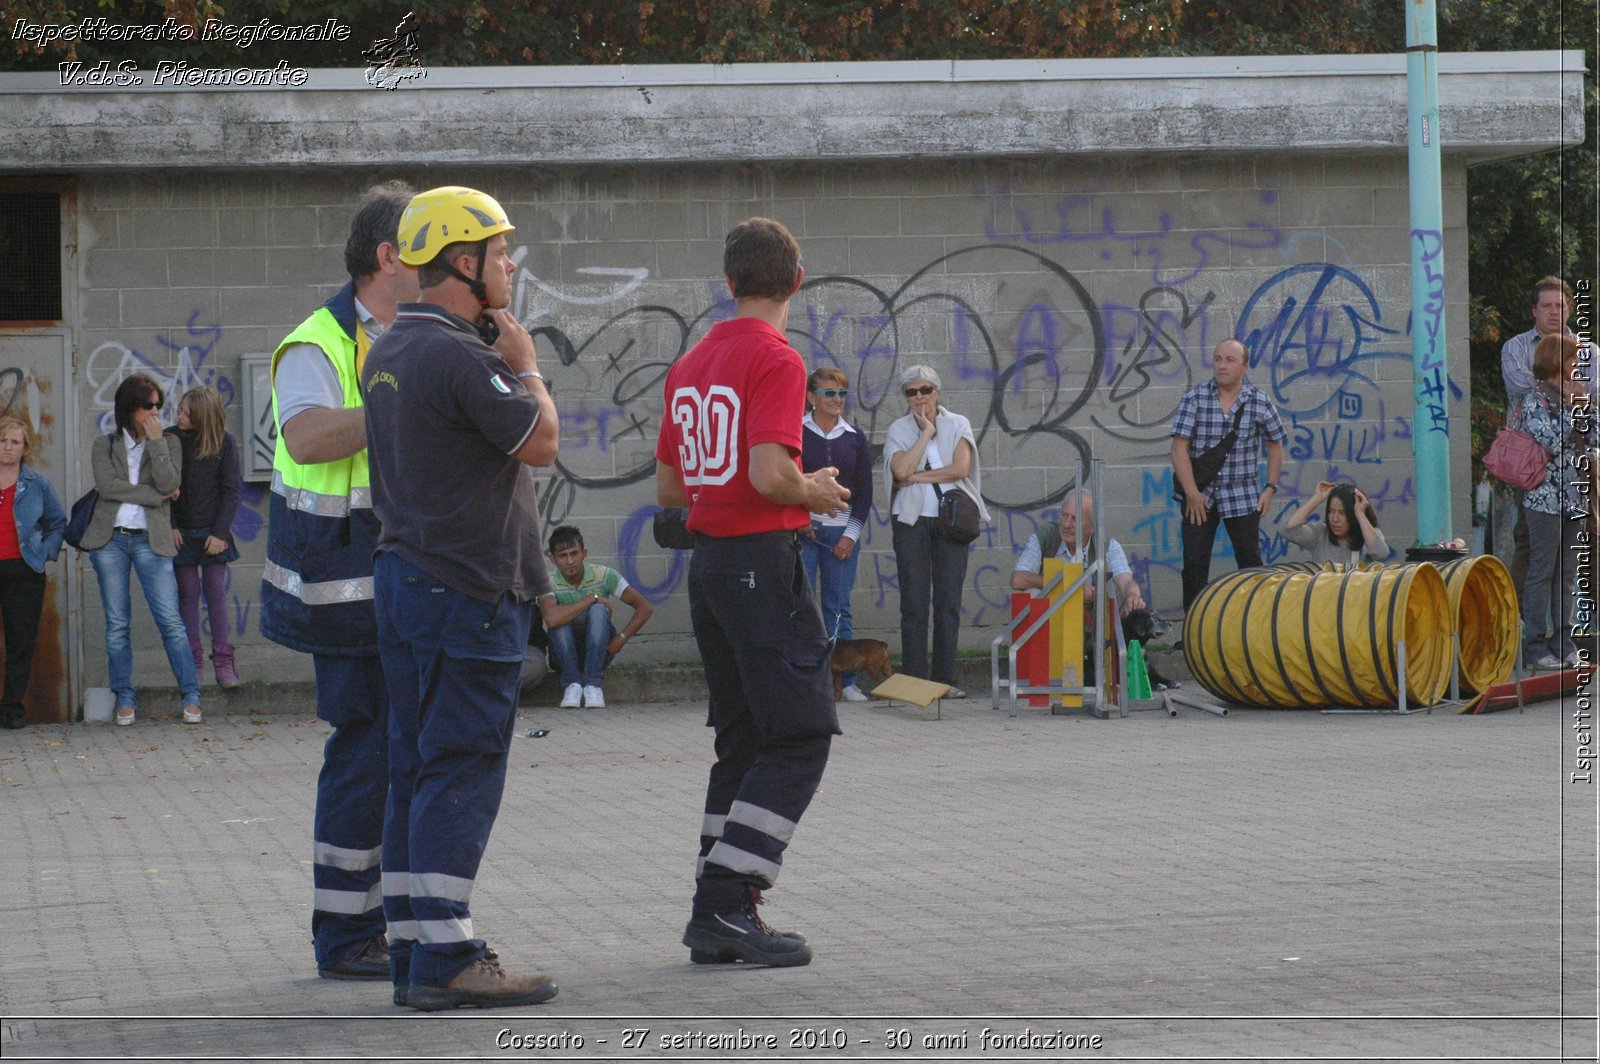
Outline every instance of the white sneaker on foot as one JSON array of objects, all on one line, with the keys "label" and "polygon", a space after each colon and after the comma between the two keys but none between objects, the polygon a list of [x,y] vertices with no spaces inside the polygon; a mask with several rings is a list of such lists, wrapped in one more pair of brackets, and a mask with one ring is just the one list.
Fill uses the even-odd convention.
[{"label": "white sneaker on foot", "polygon": [[1560,670],[1564,668],[1564,664],[1562,660],[1550,653],[1546,653],[1540,658],[1532,664],[1533,668],[1539,670]]},{"label": "white sneaker on foot", "polygon": [[855,702],[860,702],[869,700],[868,696],[862,692],[857,684],[851,684],[844,687],[842,692],[844,701]]},{"label": "white sneaker on foot", "polygon": [[584,705],[589,708],[605,708],[606,704],[602,688],[595,686],[586,686],[582,691]]},{"label": "white sneaker on foot", "polygon": [[582,703],[583,689],[581,684],[571,683],[565,689],[559,708],[580,708]]}]

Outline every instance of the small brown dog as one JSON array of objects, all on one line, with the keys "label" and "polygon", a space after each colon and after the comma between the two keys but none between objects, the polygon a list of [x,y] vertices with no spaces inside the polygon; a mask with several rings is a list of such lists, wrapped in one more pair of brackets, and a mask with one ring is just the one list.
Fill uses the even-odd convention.
[{"label": "small brown dog", "polygon": [[874,685],[880,684],[894,674],[890,661],[888,644],[882,640],[862,639],[840,639],[833,646],[831,659],[836,701],[843,698],[842,676],[847,673],[865,672],[871,676]]}]

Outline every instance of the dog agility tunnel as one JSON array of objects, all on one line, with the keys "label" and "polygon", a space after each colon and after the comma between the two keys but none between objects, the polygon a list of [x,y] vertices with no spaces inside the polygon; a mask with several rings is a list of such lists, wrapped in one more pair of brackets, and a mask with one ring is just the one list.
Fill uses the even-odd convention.
[{"label": "dog agility tunnel", "polygon": [[1459,640],[1458,676],[1461,695],[1475,694],[1510,679],[1517,657],[1519,603],[1515,586],[1505,565],[1493,554],[1459,559],[1439,566],[1446,583],[1451,610]]},{"label": "dog agility tunnel", "polygon": [[[1519,604],[1514,584],[1506,567],[1495,555],[1465,557],[1446,563],[1434,562],[1446,582],[1453,630],[1459,634],[1458,691],[1467,697],[1509,680],[1515,667],[1517,651]],[[1279,563],[1278,568],[1300,572],[1341,571],[1348,567],[1310,562]],[[1383,567],[1383,563],[1365,563],[1360,568],[1369,570]]]},{"label": "dog agility tunnel", "polygon": [[1400,646],[1405,643],[1404,688],[1408,705],[1431,706],[1442,698],[1450,682],[1452,617],[1449,592],[1439,568],[1425,563],[1394,566],[1306,568],[1294,566],[1240,570],[1215,580],[1197,598],[1185,617],[1183,632],[1185,661],[1197,681],[1216,697],[1242,705],[1266,708],[1380,707],[1398,705],[1402,686]]}]

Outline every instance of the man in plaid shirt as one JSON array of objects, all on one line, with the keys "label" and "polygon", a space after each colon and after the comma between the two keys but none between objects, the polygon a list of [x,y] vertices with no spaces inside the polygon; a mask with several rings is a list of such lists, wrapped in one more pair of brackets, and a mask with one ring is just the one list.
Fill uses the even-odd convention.
[{"label": "man in plaid shirt", "polygon": [[[1280,416],[1264,392],[1244,381],[1248,352],[1238,339],[1228,339],[1219,344],[1213,353],[1213,380],[1190,389],[1181,399],[1173,427],[1171,452],[1176,485],[1184,496],[1182,592],[1185,613],[1208,582],[1212,548],[1219,521],[1225,524],[1239,569],[1262,566],[1258,537],[1260,519],[1276,495],[1286,433]],[[1213,484],[1204,492],[1196,488],[1190,456],[1215,447],[1230,431],[1238,403],[1245,403],[1237,438]],[[1257,462],[1263,443],[1267,454],[1267,484],[1258,489]]]}]

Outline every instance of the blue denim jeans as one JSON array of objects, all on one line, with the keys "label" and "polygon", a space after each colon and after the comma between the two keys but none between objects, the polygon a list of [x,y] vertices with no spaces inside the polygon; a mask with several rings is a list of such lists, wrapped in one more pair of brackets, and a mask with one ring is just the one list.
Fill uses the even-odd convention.
[{"label": "blue denim jeans", "polygon": [[89,553],[91,563],[96,573],[105,617],[109,684],[116,695],[116,705],[137,707],[138,701],[132,678],[130,570],[136,573],[160,635],[184,704],[200,705],[199,683],[179,607],[177,586],[172,559],[155,553],[146,535],[114,532],[106,545]]},{"label": "blue denim jeans", "polygon": [[608,663],[608,645],[614,634],[610,611],[604,604],[598,602],[569,624],[547,629],[551,663],[558,672],[560,686],[564,688],[574,683],[597,687],[603,686],[605,668]]},{"label": "blue denim jeans", "polygon": [[[859,545],[847,561],[839,561],[832,552],[843,535],[846,526],[828,526],[813,522],[814,538],[801,540],[802,557],[807,583],[817,594],[824,630],[830,639],[853,639],[851,599],[860,554]],[[842,676],[841,683],[847,687],[856,682],[855,673]]]}]

